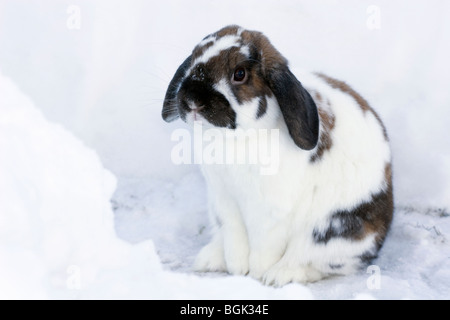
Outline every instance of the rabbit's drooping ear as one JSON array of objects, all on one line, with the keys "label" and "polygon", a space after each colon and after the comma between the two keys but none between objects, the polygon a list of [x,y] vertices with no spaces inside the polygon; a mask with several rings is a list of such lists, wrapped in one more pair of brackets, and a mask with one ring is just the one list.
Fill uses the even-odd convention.
[{"label": "rabbit's drooping ear", "polygon": [[190,66],[191,62],[191,56],[189,56],[180,66],[177,70],[175,74],[168,87],[165,97],[163,105],[162,114],[163,119],[167,122],[170,122],[175,120],[179,117],[179,113],[177,107],[175,99],[181,82],[187,70]]},{"label": "rabbit's drooping ear", "polygon": [[317,145],[319,133],[319,120],[317,107],[309,93],[305,90],[301,84],[288,68],[288,66],[283,64],[274,68],[270,68],[267,72],[267,76],[270,87],[278,102],[290,135],[298,147],[305,150],[311,150]]}]

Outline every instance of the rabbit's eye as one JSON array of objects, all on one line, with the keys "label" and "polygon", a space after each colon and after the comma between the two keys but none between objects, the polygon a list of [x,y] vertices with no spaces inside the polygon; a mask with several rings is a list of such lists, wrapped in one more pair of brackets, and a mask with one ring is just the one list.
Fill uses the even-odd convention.
[{"label": "rabbit's eye", "polygon": [[243,83],[246,79],[246,71],[244,68],[240,67],[234,71],[233,82],[239,84],[239,83]]}]

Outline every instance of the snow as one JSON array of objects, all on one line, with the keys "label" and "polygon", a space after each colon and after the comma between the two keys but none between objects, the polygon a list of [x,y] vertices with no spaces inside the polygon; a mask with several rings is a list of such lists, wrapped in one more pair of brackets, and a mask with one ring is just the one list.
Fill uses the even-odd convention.
[{"label": "snow", "polygon": [[[194,1],[170,0],[162,2],[102,0],[92,1],[0,1],[0,298],[59,298],[240,299],[448,299],[450,295],[450,141],[447,136],[449,112],[450,54],[450,4],[446,0],[414,1],[293,1]],[[395,218],[390,234],[375,264],[380,269],[379,288],[370,285],[370,281],[379,279],[365,270],[354,276],[333,278],[309,285],[292,284],[280,289],[266,287],[251,279],[220,274],[195,274],[189,269],[196,254],[209,239],[205,187],[202,176],[195,165],[173,165],[170,158],[172,131],[185,125],[179,121],[168,125],[161,120],[160,113],[165,90],[175,70],[198,42],[210,33],[234,23],[249,29],[262,30],[289,60],[293,69],[318,70],[347,81],[377,109],[387,126],[394,155]],[[379,30],[366,25],[374,11],[368,9],[373,4],[380,14]],[[69,23],[74,17],[70,5],[80,9],[80,28]]]}]

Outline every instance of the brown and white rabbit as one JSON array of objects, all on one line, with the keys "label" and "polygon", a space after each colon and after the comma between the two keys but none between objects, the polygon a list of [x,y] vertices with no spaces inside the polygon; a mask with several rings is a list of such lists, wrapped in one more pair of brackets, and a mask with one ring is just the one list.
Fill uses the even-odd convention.
[{"label": "brown and white rabbit", "polygon": [[238,26],[229,26],[204,38],[178,69],[167,90],[162,113],[164,120],[173,121],[179,117],[189,123],[199,119],[206,126],[226,131],[256,128],[279,129],[279,169],[274,175],[263,175],[246,165],[201,165],[206,180],[210,204],[210,216],[213,227],[212,241],[198,254],[195,264],[196,271],[225,271],[232,274],[249,275],[269,285],[281,286],[290,282],[312,282],[333,274],[351,274],[375,258],[384,241],[393,216],[393,198],[390,149],[386,130],[379,117],[363,98],[345,83],[322,74],[303,75],[301,84],[290,70],[287,61],[272,45],[262,33],[246,30]]}]

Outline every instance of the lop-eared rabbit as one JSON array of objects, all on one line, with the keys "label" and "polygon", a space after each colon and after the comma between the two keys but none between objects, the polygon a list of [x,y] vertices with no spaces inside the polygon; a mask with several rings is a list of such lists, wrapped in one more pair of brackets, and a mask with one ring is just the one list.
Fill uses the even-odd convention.
[{"label": "lop-eared rabbit", "polygon": [[163,119],[169,122],[179,118],[188,123],[201,120],[203,126],[226,131],[257,129],[279,130],[279,166],[276,174],[262,175],[250,165],[201,165],[207,186],[213,235],[210,243],[201,250],[195,261],[195,269],[202,272],[217,271],[240,275],[248,275],[270,285],[281,286],[290,282],[313,282],[334,274],[347,275],[355,272],[374,259],[382,246],[393,217],[393,197],[390,147],[386,130],[380,118],[364,99],[347,84],[321,73],[305,74],[298,80],[290,70],[287,61],[262,33],[246,30],[238,26],[229,26],[204,38],[177,70],[167,90],[162,112]]}]

